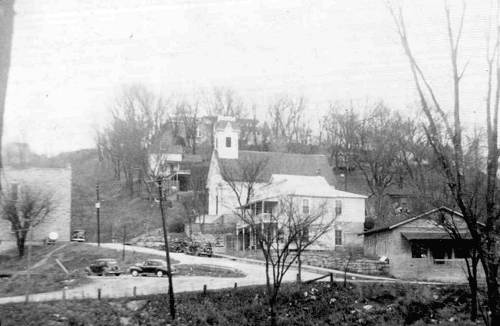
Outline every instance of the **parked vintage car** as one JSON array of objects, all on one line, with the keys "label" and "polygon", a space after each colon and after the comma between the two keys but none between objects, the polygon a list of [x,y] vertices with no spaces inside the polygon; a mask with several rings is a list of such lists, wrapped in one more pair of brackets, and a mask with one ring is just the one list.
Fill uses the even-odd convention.
[{"label": "parked vintage car", "polygon": [[213,254],[212,246],[210,243],[206,243],[192,242],[192,243],[188,245],[186,250],[185,253],[187,254],[199,256],[204,256],[211,257]]},{"label": "parked vintage car", "polygon": [[71,241],[78,242],[85,242],[86,240],[86,231],[82,229],[74,229],[72,232],[71,237]]},{"label": "parked vintage car", "polygon": [[120,268],[118,263],[116,259],[108,258],[102,258],[96,260],[92,263],[85,270],[88,275],[95,275],[102,276],[113,275],[118,276],[124,272]]},{"label": "parked vintage car", "polygon": [[171,252],[178,252],[180,253],[185,252],[189,244],[185,241],[181,240],[177,241],[173,241],[169,244]]},{"label": "parked vintage car", "polygon": [[[159,277],[164,277],[162,276],[168,275],[168,270],[166,262],[164,260],[156,259],[149,259],[141,263],[137,263],[129,268],[129,272],[132,276],[147,275],[155,275]],[[176,272],[175,267],[171,267],[173,276]]]}]

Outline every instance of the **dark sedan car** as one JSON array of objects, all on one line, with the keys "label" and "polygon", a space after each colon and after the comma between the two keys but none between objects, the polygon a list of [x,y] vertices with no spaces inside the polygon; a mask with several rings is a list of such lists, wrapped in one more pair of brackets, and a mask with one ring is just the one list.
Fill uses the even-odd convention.
[{"label": "dark sedan car", "polygon": [[[157,259],[150,259],[141,263],[137,263],[129,268],[129,271],[132,276],[147,275],[155,275],[159,277],[163,277],[164,275],[168,275],[167,263],[163,260]],[[175,268],[172,267],[172,275],[176,273]]]},{"label": "dark sedan car", "polygon": [[123,272],[120,268],[116,259],[106,258],[101,258],[103,259],[98,259],[91,263],[90,266],[85,269],[88,275],[96,275],[101,276],[112,275],[119,276]]},{"label": "dark sedan car", "polygon": [[213,253],[212,247],[210,243],[206,243],[192,242],[187,248],[185,252],[187,254],[199,256],[203,256],[212,257]]}]

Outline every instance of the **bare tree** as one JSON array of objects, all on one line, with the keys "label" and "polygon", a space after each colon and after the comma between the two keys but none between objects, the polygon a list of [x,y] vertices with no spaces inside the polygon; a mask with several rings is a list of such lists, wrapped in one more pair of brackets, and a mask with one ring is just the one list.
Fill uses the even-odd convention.
[{"label": "bare tree", "polygon": [[[295,262],[301,262],[300,258],[302,253],[320,238],[333,228],[334,219],[327,217],[326,210],[327,205],[323,202],[319,203],[307,213],[300,210],[297,197],[289,195],[278,198],[278,204],[268,216],[267,220],[263,221],[260,215],[250,209],[250,204],[253,199],[258,188],[263,185],[262,177],[268,163],[267,159],[263,158],[259,160],[239,160],[237,167],[232,167],[222,164],[220,168],[221,174],[225,182],[234,194],[238,205],[233,212],[249,227],[253,234],[257,234],[260,229],[260,237],[256,237],[265,259],[266,285],[272,325],[276,325],[276,305],[283,278]],[[299,280],[301,271],[301,266],[299,266]]]},{"label": "bare tree", "polygon": [[114,166],[115,176],[119,177],[123,175],[125,179],[125,188],[129,190],[130,195],[134,195],[134,180],[141,182],[148,169],[149,162],[148,157],[151,148],[163,133],[167,119],[167,102],[141,86],[131,86],[124,89],[117,98],[114,106],[111,110],[112,120],[109,126],[97,136],[98,146],[106,159],[110,160]]},{"label": "bare tree", "polygon": [[197,148],[197,139],[200,120],[199,119],[199,102],[190,103],[186,101],[184,101],[177,105],[175,115],[175,119],[182,123],[183,135],[184,140],[185,138],[185,145],[191,150],[192,154],[196,154]]},{"label": "bare tree", "polygon": [[231,116],[237,118],[242,118],[246,116],[246,109],[244,104],[242,100],[234,90],[227,88],[217,87],[213,89],[212,97],[209,99],[208,112],[206,112],[210,115],[214,115]]},{"label": "bare tree", "polygon": [[18,253],[19,257],[23,257],[25,250],[25,243],[29,232],[38,225],[42,223],[47,216],[52,212],[55,207],[52,193],[33,186],[13,184],[10,190],[2,198],[1,206],[3,218],[9,221],[13,232],[16,238]]},{"label": "bare tree", "polygon": [[354,112],[354,108],[351,102],[350,107],[344,109],[340,104],[331,105],[329,111],[322,119],[322,130],[325,134],[325,139],[324,141],[327,146],[330,153],[330,159],[334,164],[336,168],[344,169],[345,174],[344,183],[344,190],[347,190],[348,175],[355,165],[353,161],[355,152],[358,147],[358,133],[361,126],[359,115]]},{"label": "bare tree", "polygon": [[310,145],[311,137],[311,130],[305,122],[305,116],[306,102],[304,97],[300,97],[296,99],[284,96],[279,98],[278,98],[269,106],[268,111],[270,117],[271,127],[270,125],[274,148],[280,151],[292,151],[295,145],[299,144],[306,145]]},{"label": "bare tree", "polygon": [[[256,189],[262,182],[263,174],[269,161],[267,157],[264,156],[260,159],[241,158],[237,160],[235,166],[227,165],[222,162],[219,167],[221,175],[225,183],[235,195],[237,202],[239,208],[249,203]],[[246,218],[244,210],[239,212],[241,218]]]},{"label": "bare tree", "polygon": [[[5,105],[6,94],[11,57],[11,50],[14,20],[14,0],[2,0],[0,3],[0,153],[2,153],[2,141]],[[0,168],[3,167],[2,159],[0,154]]]},{"label": "bare tree", "polygon": [[[338,165],[345,167],[346,177],[349,170],[356,169],[362,173],[367,187],[370,193],[370,198],[374,203],[374,215],[380,219],[384,219],[388,213],[387,206],[387,192],[390,186],[394,184],[401,171],[398,158],[399,144],[398,140],[403,132],[404,125],[401,116],[387,108],[384,104],[379,102],[368,109],[363,116],[355,113],[352,103],[348,108],[343,110],[337,105],[332,107],[326,117],[324,126],[332,157],[339,156]],[[347,188],[347,181],[343,187]]]},{"label": "bare tree", "polygon": [[[255,231],[260,226],[264,231],[258,240],[265,260],[266,282],[268,301],[270,308],[271,325],[276,325],[277,320],[276,305],[283,279],[289,270],[300,258],[301,254],[333,228],[334,219],[327,215],[326,202],[322,202],[305,214],[300,208],[299,202],[300,198],[292,195],[285,195],[278,198],[278,202],[265,221],[260,221],[255,211],[244,215],[246,223]],[[302,277],[299,270],[298,278]]]},{"label": "bare tree", "polygon": [[[455,240],[457,244],[462,245],[462,252],[466,268],[465,270],[471,294],[471,305],[470,310],[471,320],[476,320],[478,315],[478,307],[480,306],[480,302],[478,302],[478,268],[479,258],[477,250],[473,247],[470,249],[464,245],[468,235],[466,229],[466,225],[464,225],[462,217],[454,214],[445,215],[442,213],[437,219],[433,219],[432,222],[441,227],[447,232],[451,239]],[[487,316],[482,314],[486,324],[488,323]]]},{"label": "bare tree", "polygon": [[[492,325],[500,325],[500,297],[498,280],[499,254],[497,249],[500,211],[498,205],[498,185],[497,178],[499,153],[498,146],[498,112],[500,97],[500,56],[499,51],[500,37],[498,31],[499,24],[495,21],[494,37],[488,39],[487,50],[488,78],[486,100],[487,149],[486,182],[478,189],[470,188],[471,179],[477,178],[477,173],[467,173],[465,166],[465,157],[463,144],[464,132],[461,117],[461,104],[460,100],[461,84],[466,65],[460,68],[459,59],[459,52],[465,14],[465,4],[459,17],[458,26],[454,29],[449,6],[445,5],[445,10],[451,67],[453,103],[449,117],[445,107],[438,99],[434,88],[419,64],[411,46],[410,40],[402,9],[389,6],[403,49],[410,65],[410,71],[414,81],[420,102],[420,106],[426,118],[424,128],[428,141],[436,156],[453,199],[463,216],[485,274],[489,307]],[[482,195],[484,205],[475,208],[472,198]],[[484,221],[485,227],[478,227],[478,221]]]}]

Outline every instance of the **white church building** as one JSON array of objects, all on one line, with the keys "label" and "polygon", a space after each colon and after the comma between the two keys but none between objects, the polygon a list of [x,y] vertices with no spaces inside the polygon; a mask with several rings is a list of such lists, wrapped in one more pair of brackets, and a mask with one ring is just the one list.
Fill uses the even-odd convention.
[{"label": "white church building", "polygon": [[[335,189],[335,179],[331,168],[325,155],[314,155],[274,152],[240,151],[238,146],[239,128],[233,118],[220,117],[215,125],[214,135],[215,139],[215,147],[212,155],[207,179],[208,201],[208,219],[224,216],[235,216],[240,207],[251,210],[265,227],[266,215],[276,212],[281,197],[292,197],[304,215],[322,203],[324,216],[320,219],[324,221],[333,220],[333,226],[329,232],[321,237],[311,249],[324,250],[332,250],[338,247],[363,247],[363,237],[358,235],[363,232],[365,217],[365,196],[346,192]],[[242,250],[255,248],[259,234],[253,234],[250,227],[240,220],[234,231],[237,237],[237,249]],[[247,194],[247,189],[251,189],[251,195]]]}]

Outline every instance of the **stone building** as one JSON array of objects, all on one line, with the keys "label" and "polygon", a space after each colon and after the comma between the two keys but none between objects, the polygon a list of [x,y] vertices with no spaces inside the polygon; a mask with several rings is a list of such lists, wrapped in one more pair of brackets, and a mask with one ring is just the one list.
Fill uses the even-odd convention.
[{"label": "stone building", "polygon": [[[364,253],[368,256],[376,256],[389,261],[389,273],[398,278],[406,279],[452,281],[466,281],[466,270],[464,257],[468,256],[471,246],[471,239],[461,214],[445,207],[441,207],[407,219],[397,223],[364,232]],[[460,239],[452,238],[443,226],[443,219],[453,222],[456,226],[457,233],[460,234]]]},{"label": "stone building", "polygon": [[[71,168],[15,168],[7,167],[2,170],[2,186],[5,192],[18,191],[24,186],[28,186],[45,192],[50,193],[53,209],[47,217],[40,224],[33,228],[33,233],[32,238],[35,243],[40,244],[44,242],[48,237],[50,233],[56,233],[58,237],[57,241],[70,241],[71,209]],[[10,222],[0,217],[0,252],[11,249],[16,248],[16,239],[11,226]],[[31,239],[29,233],[27,239]]]}]

